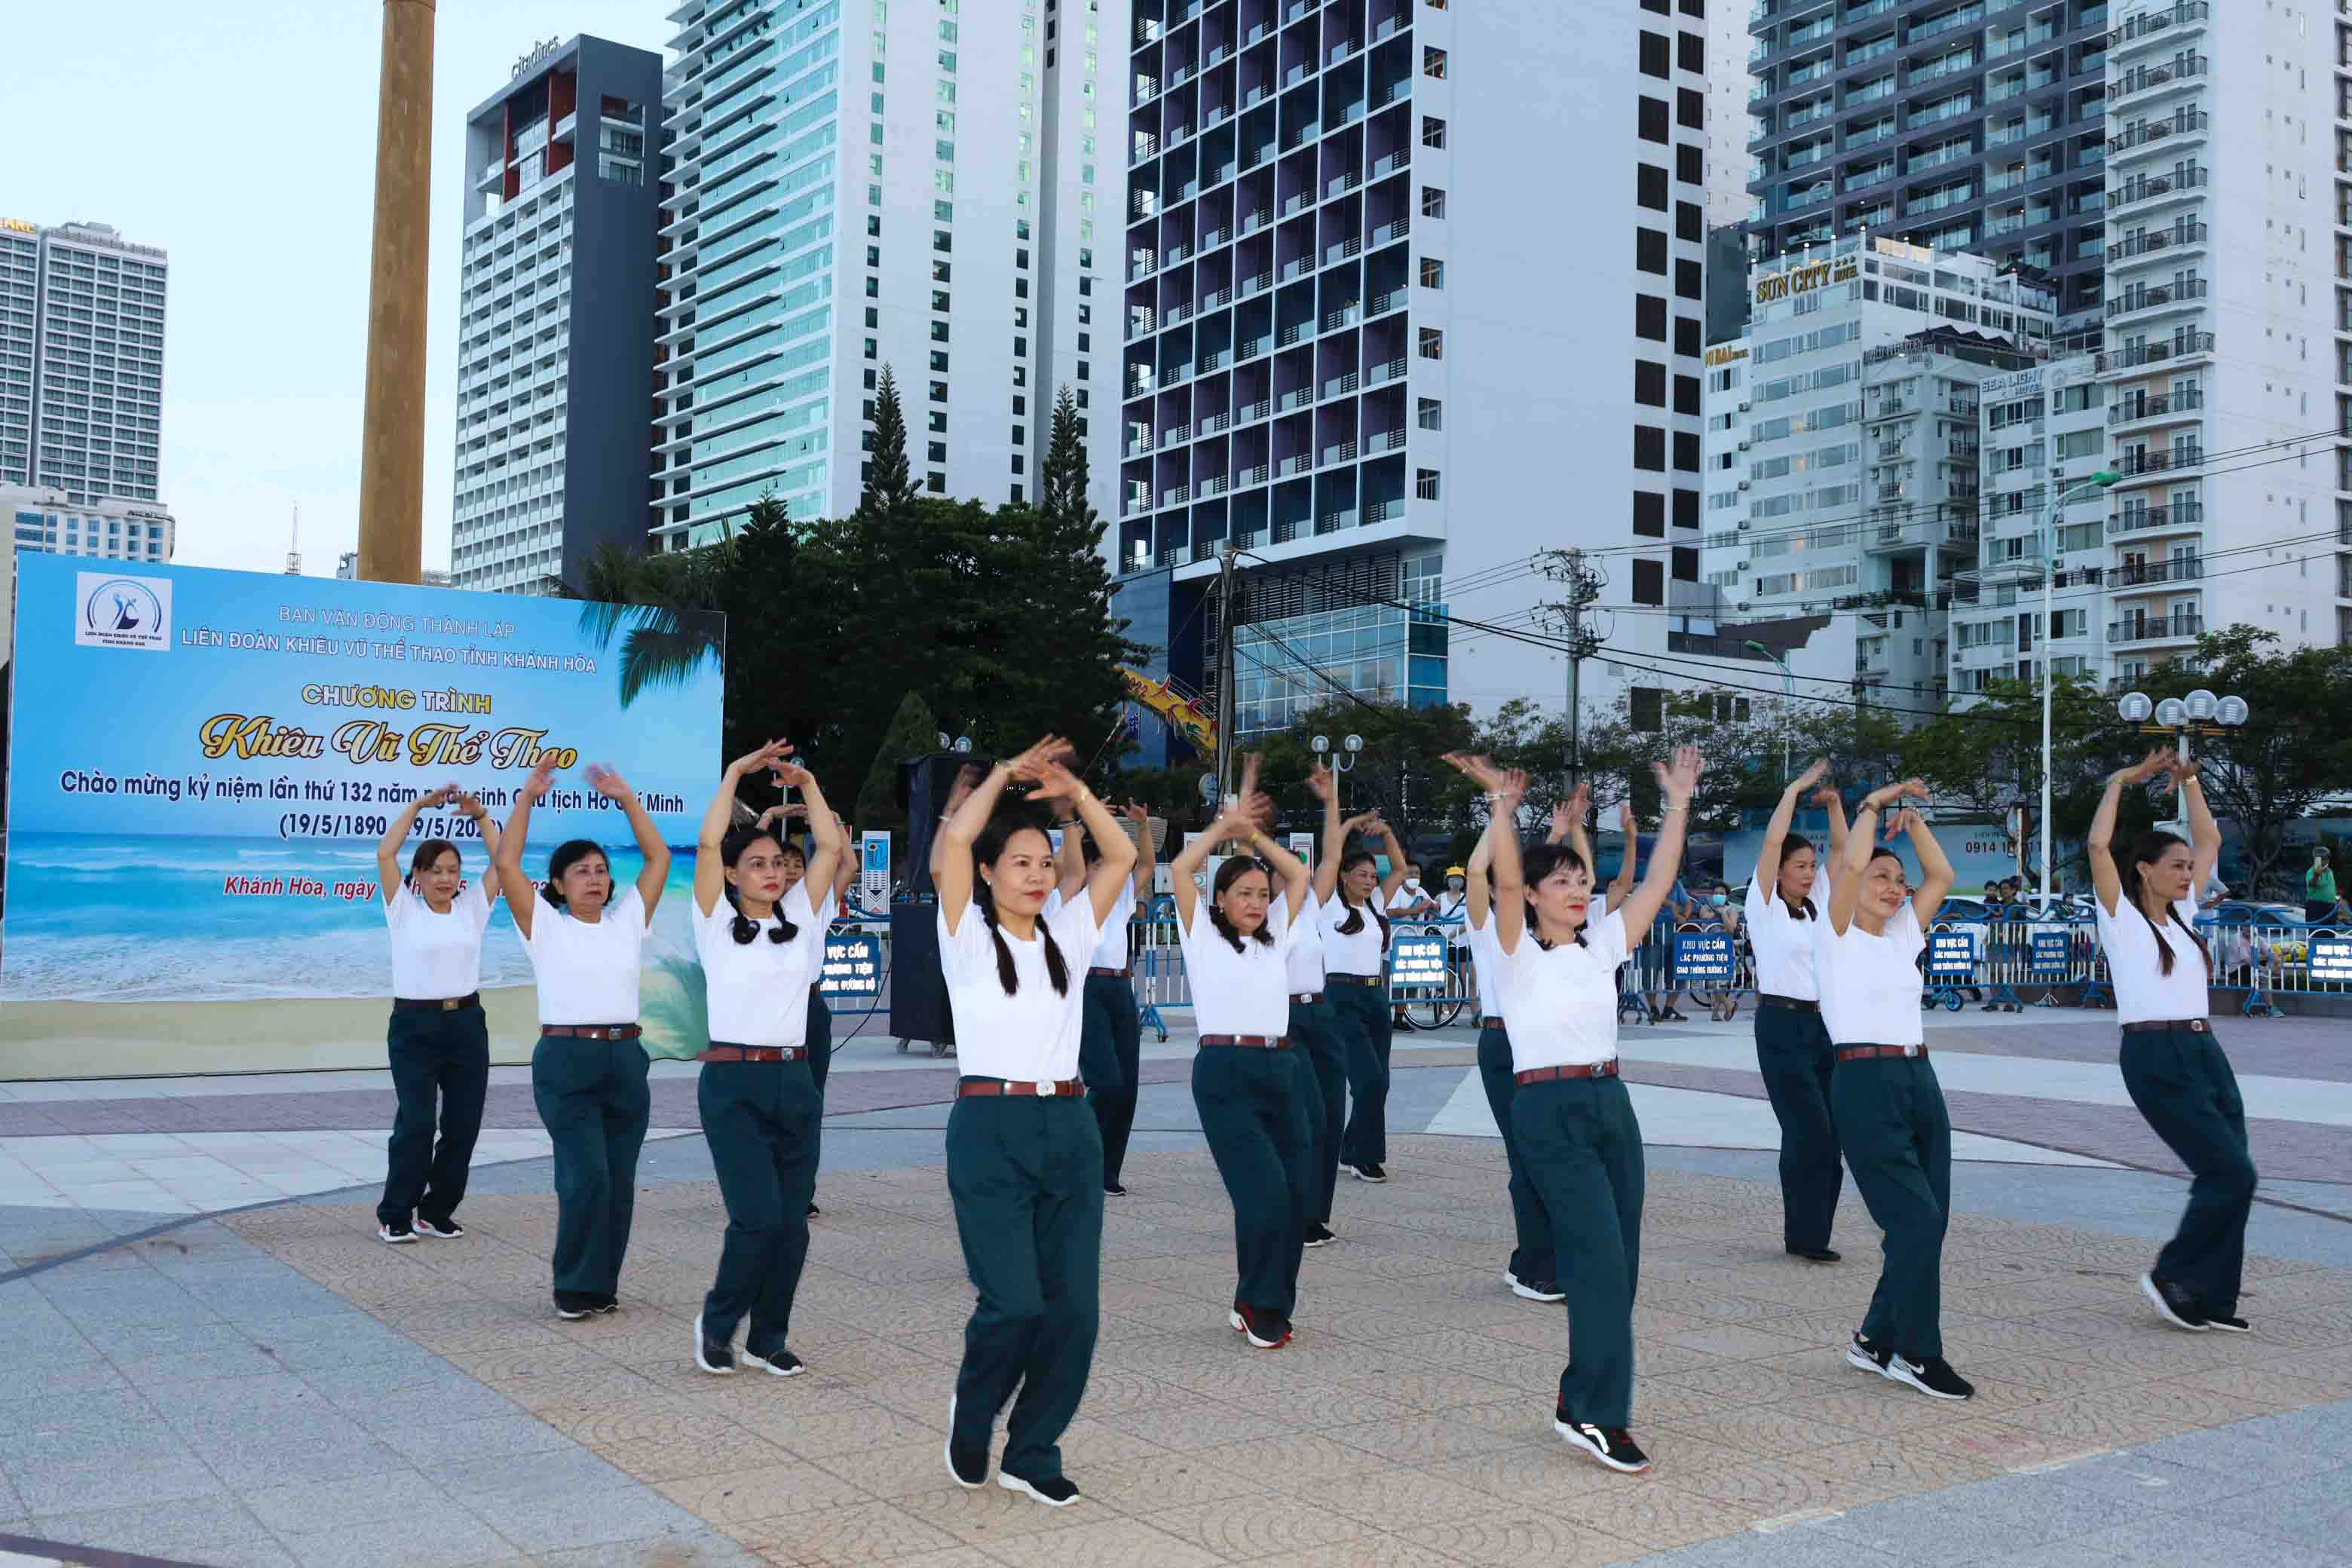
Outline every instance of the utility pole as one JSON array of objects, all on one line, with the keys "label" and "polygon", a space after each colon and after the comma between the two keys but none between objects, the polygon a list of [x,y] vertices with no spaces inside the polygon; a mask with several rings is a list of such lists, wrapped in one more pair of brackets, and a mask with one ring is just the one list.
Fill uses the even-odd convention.
[{"label": "utility pole", "polygon": [[1234,591],[1236,553],[1229,540],[1222,550],[1219,585],[1220,630],[1217,686],[1217,734],[1215,765],[1219,803],[1231,796],[1233,783],[1235,648],[1236,623]]},{"label": "utility pole", "polygon": [[373,244],[362,442],[357,573],[364,580],[412,584],[421,582],[421,520],[424,466],[431,112],[436,0],[383,0],[380,71]]},{"label": "utility pole", "polygon": [[1597,601],[1607,580],[1604,573],[1589,563],[1581,549],[1549,551],[1539,556],[1539,570],[1549,579],[1562,584],[1567,593],[1562,602],[1543,606],[1547,616],[1561,637],[1567,663],[1566,701],[1569,728],[1568,787],[1572,790],[1580,773],[1580,664],[1597,654],[1601,644],[1601,637],[1586,622],[1586,615]]}]

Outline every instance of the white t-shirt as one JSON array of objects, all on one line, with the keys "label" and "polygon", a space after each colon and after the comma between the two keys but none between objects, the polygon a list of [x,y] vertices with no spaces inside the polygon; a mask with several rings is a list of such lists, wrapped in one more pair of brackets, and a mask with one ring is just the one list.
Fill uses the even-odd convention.
[{"label": "white t-shirt", "polygon": [[776,944],[768,934],[780,924],[773,916],[758,922],[760,931],[749,944],[739,944],[731,934],[736,910],[721,895],[708,917],[696,905],[693,925],[696,948],[705,973],[709,1037],[715,1042],[762,1047],[800,1047],[805,1044],[807,1016],[805,992],[820,974],[824,951],[824,926],[820,916],[810,907],[805,880],[784,894],[781,908],[797,930],[792,941]]},{"label": "white t-shirt", "polygon": [[[1278,942],[1285,942],[1287,993],[1304,995],[1318,994],[1325,988],[1325,958],[1318,903],[1310,889],[1303,897],[1296,921],[1288,916],[1286,899],[1276,897],[1268,917],[1275,926]],[[1291,942],[1286,927],[1297,926],[1297,939]]]},{"label": "white t-shirt", "polygon": [[1826,881],[1817,871],[1811,889],[1812,917],[1799,919],[1771,887],[1752,879],[1745,902],[1745,918],[1756,964],[1758,988],[1761,993],[1804,1000],[1818,1000],[1822,994],[1815,969],[1813,928],[1827,920]]},{"label": "white t-shirt", "polygon": [[[2210,1014],[2209,974],[2206,962],[2188,932],[2168,921],[2162,929],[2162,939],[2174,956],[2171,975],[2162,974],[2156,934],[2145,916],[2122,900],[2112,917],[2102,905],[2095,910],[2098,934],[2110,967],[2119,1023],[2204,1018]],[[2189,900],[2180,900],[2172,906],[2181,923],[2193,927],[2197,910]]]},{"label": "white t-shirt", "polygon": [[1437,918],[1445,919],[1466,916],[1467,890],[1454,890],[1450,889],[1436,895],[1438,907],[1436,912]]},{"label": "white t-shirt", "polygon": [[1408,879],[1401,884],[1395,894],[1389,900],[1386,908],[1391,911],[1413,907],[1423,901],[1428,896],[1417,881]]},{"label": "white t-shirt", "polygon": [[[1119,970],[1130,968],[1130,925],[1138,907],[1131,879],[1122,881],[1110,916],[1102,925],[1099,938],[1087,961],[1087,967]],[[1065,905],[1058,887],[1048,893],[1043,913],[1049,918]]]},{"label": "white t-shirt", "polygon": [[478,878],[464,885],[455,896],[447,914],[438,914],[404,880],[384,908],[391,938],[394,997],[421,1000],[463,997],[478,990],[482,941],[492,910],[487,878]]},{"label": "white t-shirt", "polygon": [[1382,975],[1385,942],[1380,921],[1375,914],[1377,894],[1360,909],[1361,929],[1350,935],[1339,929],[1347,922],[1351,911],[1342,894],[1336,892],[1328,903],[1320,906],[1324,956],[1328,973],[1374,976]]},{"label": "white t-shirt", "polygon": [[1494,935],[1494,950],[1500,958],[1515,1070],[1596,1064],[1617,1058],[1618,1001],[1614,973],[1629,955],[1624,922],[1620,914],[1609,913],[1586,922],[1583,943],[1568,942],[1543,949],[1532,930],[1522,930],[1516,952],[1501,952],[1499,930]]},{"label": "white t-shirt", "polygon": [[[1091,897],[1079,897],[1040,919],[1041,931],[1025,943],[1008,931],[1001,934],[1013,956],[1019,987],[1009,996],[1002,987],[992,934],[976,901],[965,909],[957,930],[950,934],[944,911],[937,918],[942,965],[953,1011],[959,1068],[964,1075],[1028,1081],[1063,1081],[1076,1078],[1084,999],[1084,958],[1099,940]],[[1047,969],[1044,931],[1051,930],[1069,972],[1066,994],[1055,993]]]},{"label": "white t-shirt", "polygon": [[1208,897],[1199,899],[1191,928],[1179,930],[1198,1032],[1202,1035],[1279,1037],[1286,1033],[1290,988],[1287,969],[1289,952],[1301,939],[1303,922],[1294,921],[1276,931],[1272,943],[1244,937],[1240,953],[1215,927]]},{"label": "white t-shirt", "polygon": [[1491,904],[1484,925],[1465,923],[1465,934],[1475,971],[1480,1017],[1507,1017],[1505,1004],[1505,959],[1496,940],[1496,923]]},{"label": "white t-shirt", "polygon": [[1872,936],[1855,919],[1842,937],[1835,932],[1826,912],[1814,925],[1814,965],[1825,1027],[1833,1045],[1924,1045],[1920,1002],[1924,985],[1916,963],[1927,943],[1915,910],[1907,903],[1886,920],[1883,935]]},{"label": "white t-shirt", "polygon": [[537,979],[539,1016],[542,1025],[631,1024],[640,1020],[640,974],[648,920],[635,886],[630,885],[606,905],[596,923],[584,922],[539,899],[533,910],[530,932],[524,943]]}]

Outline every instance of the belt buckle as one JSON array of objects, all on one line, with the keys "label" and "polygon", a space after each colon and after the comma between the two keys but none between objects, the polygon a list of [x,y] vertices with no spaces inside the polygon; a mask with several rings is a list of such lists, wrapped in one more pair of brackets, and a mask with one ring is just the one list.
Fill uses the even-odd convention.
[{"label": "belt buckle", "polygon": [[2189,1022],[2189,1027],[2193,1032],[2205,1032],[2207,1028],[2207,1022],[2202,1019],[2194,1019]]},{"label": "belt buckle", "polygon": [[1057,1085],[1053,1080],[1039,1080],[1034,1087],[1034,1091],[1037,1096],[1050,1098],[1058,1094]]},{"label": "belt buckle", "polygon": [[444,998],[440,1004],[440,1009],[446,1012],[457,1010],[460,1005],[462,998]]},{"label": "belt buckle", "polygon": [[621,1026],[610,1026],[598,1032],[601,1037],[608,1041],[620,1041],[624,1037]]},{"label": "belt buckle", "polygon": [[1921,1047],[1915,1044],[1906,1043],[1901,1047],[1901,1054],[1906,1058],[1916,1058],[1919,1053]]}]

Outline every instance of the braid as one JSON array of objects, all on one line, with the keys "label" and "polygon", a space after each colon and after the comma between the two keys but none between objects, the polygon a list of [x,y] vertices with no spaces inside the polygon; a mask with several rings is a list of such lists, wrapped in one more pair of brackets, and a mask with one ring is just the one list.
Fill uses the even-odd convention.
[{"label": "braid", "polygon": [[2169,914],[2173,922],[2181,926],[2196,947],[2204,963],[2209,981],[2212,972],[2211,955],[2204,938],[2189,923],[2181,921],[2177,907],[2168,906]]},{"label": "braid", "polygon": [[1013,952],[1001,931],[996,908],[985,879],[976,879],[973,893],[974,901],[978,903],[984,921],[989,929],[994,947],[1000,984],[1007,996],[1018,994],[1019,977]]},{"label": "braid", "polygon": [[[730,928],[731,938],[739,945],[749,945],[755,941],[761,929],[760,923],[743,913],[738,890],[734,887],[722,884],[723,895],[734,912]],[[772,944],[782,945],[794,940],[798,933],[797,928],[785,917],[781,900],[774,908],[773,914],[778,925],[768,932]]]},{"label": "braid", "polygon": [[1391,922],[1383,910],[1372,901],[1368,900],[1367,904],[1370,909],[1381,931],[1383,952],[1388,948],[1391,933]]},{"label": "braid", "polygon": [[[1057,994],[1067,997],[1069,985],[1069,973],[1067,964],[1048,922],[1041,918],[1036,926],[1043,942],[1049,980]],[[1002,947],[1001,935],[998,940]]]},{"label": "braid", "polygon": [[1348,911],[1346,919],[1332,930],[1339,935],[1355,935],[1363,929],[1363,914],[1361,907],[1349,901],[1342,890],[1338,895],[1343,906]]}]

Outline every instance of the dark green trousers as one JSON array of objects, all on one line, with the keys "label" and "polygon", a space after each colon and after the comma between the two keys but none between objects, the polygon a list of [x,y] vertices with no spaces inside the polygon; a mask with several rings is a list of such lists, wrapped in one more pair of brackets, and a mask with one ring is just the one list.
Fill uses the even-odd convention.
[{"label": "dark green trousers", "polygon": [[1351,1103],[1339,1146],[1339,1161],[1350,1167],[1386,1163],[1385,1108],[1390,1082],[1389,1062],[1392,1024],[1385,984],[1368,985],[1342,982],[1331,985],[1325,994],[1333,1010],[1335,1029],[1343,1041],[1343,1061]]},{"label": "dark green trousers", "polygon": [[1570,1356],[1559,1380],[1559,1407],[1575,1421],[1612,1428],[1630,1426],[1634,1367],[1632,1310],[1637,1289],[1645,1169],[1639,1125],[1622,1079],[1612,1076],[1515,1086],[1511,1110],[1522,1159],[1551,1222],[1555,1257],[1565,1264],[1555,1279],[1565,1293],[1570,1336]]},{"label": "dark green trousers", "polygon": [[703,1332],[708,1339],[730,1343],[736,1324],[749,1315],[745,1349],[761,1356],[786,1347],[793,1304],[810,1244],[806,1211],[816,1184],[823,1110],[821,1099],[805,1059],[782,1062],[706,1062],[697,1086],[700,1119],[729,1218],[715,1280],[703,1303]]},{"label": "dark green trousers", "polygon": [[1840,1061],[1832,1077],[1832,1108],[1848,1165],[1870,1214],[1884,1232],[1884,1268],[1860,1331],[1916,1363],[1940,1355],[1940,1259],[1950,1205],[1951,1127],[1940,1088],[1928,1057],[1910,1057]]},{"label": "dark green trousers", "polygon": [[1095,1112],[1101,1142],[1105,1182],[1116,1184],[1122,1171],[1139,1093],[1140,1021],[1131,980],[1124,976],[1087,974],[1085,982],[1079,1074],[1087,1086],[1087,1101]]},{"label": "dark green trousers", "polygon": [[1830,1101],[1835,1059],[1821,1014],[1759,1005],[1754,1018],[1759,1070],[1781,1131],[1779,1169],[1784,1202],[1784,1246],[1803,1249],[1827,1248],[1843,1178],[1838,1134]]},{"label": "dark green trousers", "polygon": [[805,1062],[821,1101],[829,1068],[829,1061],[833,1047],[832,1016],[829,1006],[819,990],[812,986],[808,995],[805,1044],[808,1053]]},{"label": "dark green trousers", "polygon": [[1511,1112],[1516,1089],[1509,1037],[1504,1027],[1483,1027],[1477,1044],[1477,1068],[1492,1112],[1502,1135],[1509,1173],[1507,1189],[1514,1215],[1516,1240],[1507,1268],[1516,1278],[1527,1282],[1557,1280],[1558,1272],[1551,1223],[1541,1196],[1525,1165]]},{"label": "dark green trousers", "polygon": [[542,1036],[534,1050],[531,1066],[534,1103],[552,1141],[553,1178],[560,1213],[552,1258],[553,1289],[603,1295],[614,1295],[633,1222],[635,1171],[648,1123],[647,1057],[635,1039],[612,1041]]},{"label": "dark green trousers", "polygon": [[484,1108],[489,1062],[485,1013],[478,1003],[457,1010],[394,1008],[388,1027],[388,1061],[398,1104],[388,1144],[387,1177],[376,1215],[382,1224],[407,1223],[416,1215],[443,1222],[453,1216],[465,1194]]},{"label": "dark green trousers", "polygon": [[2150,1126],[2193,1175],[2189,1202],[2177,1234],[2159,1252],[2155,1271],[2189,1289],[2208,1311],[2235,1317],[2242,1281],[2245,1230],[2258,1178],[2250,1154],[2242,1101],[2230,1063],[2210,1029],[2124,1034],[2119,1062],[2127,1092]]},{"label": "dark green trousers", "polygon": [[1343,1043],[1335,1027],[1328,995],[1312,1005],[1290,1004],[1287,1034],[1297,1047],[1305,1050],[1316,1099],[1308,1106],[1310,1124],[1310,1179],[1307,1219],[1328,1225],[1332,1214],[1340,1142],[1343,1134],[1347,1103]]},{"label": "dark green trousers", "polygon": [[1096,1120],[1076,1098],[1002,1097],[959,1099],[950,1112],[945,1141],[947,1175],[967,1268],[978,1295],[956,1384],[955,1437],[985,1447],[997,1415],[1014,1395],[1001,1468],[1034,1482],[1063,1475],[1058,1440],[1082,1399],[1098,1331],[1100,1247],[1104,1200],[1100,1135]]},{"label": "dark green trousers", "polygon": [[1192,1062],[1192,1085],[1202,1127],[1234,1207],[1238,1279],[1235,1300],[1287,1322],[1294,1313],[1305,1231],[1315,1190],[1309,1100],[1320,1100],[1305,1054],[1295,1047],[1286,1049],[1241,1047],[1202,1047]]}]

